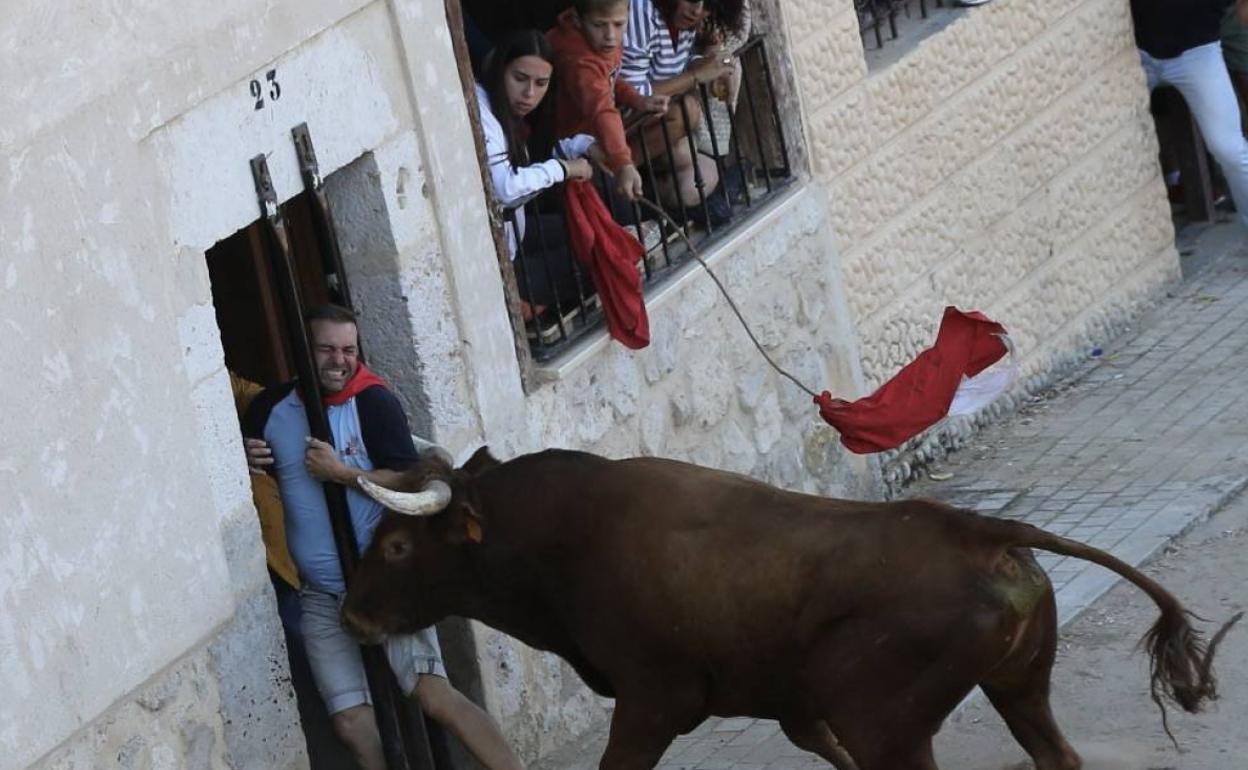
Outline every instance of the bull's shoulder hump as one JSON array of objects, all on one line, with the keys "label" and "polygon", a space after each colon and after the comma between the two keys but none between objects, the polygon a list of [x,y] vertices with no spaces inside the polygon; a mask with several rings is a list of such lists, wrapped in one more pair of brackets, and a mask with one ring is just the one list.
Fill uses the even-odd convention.
[{"label": "bull's shoulder hump", "polygon": [[552,463],[566,463],[607,464],[614,462],[598,455],[578,450],[555,448],[550,448],[518,456],[501,465],[538,465]]}]

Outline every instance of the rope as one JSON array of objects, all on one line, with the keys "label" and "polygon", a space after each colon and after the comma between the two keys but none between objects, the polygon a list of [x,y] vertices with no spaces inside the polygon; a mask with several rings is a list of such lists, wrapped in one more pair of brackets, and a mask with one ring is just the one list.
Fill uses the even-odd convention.
[{"label": "rope", "polygon": [[663,219],[680,235],[693,258],[698,262],[711,278],[725,299],[753,344],[773,370],[790,381],[813,398],[818,398],[817,394],[794,376],[774,362],[753,333],[738,307],[720,280],[707,264],[682,228],[658,205],[644,197],[639,197],[636,202],[645,206]]}]

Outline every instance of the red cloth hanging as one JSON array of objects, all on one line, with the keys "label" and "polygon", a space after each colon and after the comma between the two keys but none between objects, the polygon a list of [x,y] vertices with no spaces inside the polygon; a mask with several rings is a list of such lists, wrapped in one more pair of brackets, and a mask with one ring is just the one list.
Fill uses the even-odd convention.
[{"label": "red cloth hanging", "polygon": [[842,444],[855,453],[869,453],[895,448],[940,420],[947,414],[963,378],[972,378],[1008,354],[1004,327],[976,311],[964,312],[951,306],[946,308],[935,342],[871,395],[852,402],[834,398],[826,391],[814,399],[824,420],[840,432]]},{"label": "red cloth hanging", "polygon": [[649,327],[642,289],[642,279],[637,264],[644,252],[641,243],[614,220],[591,184],[579,181],[571,181],[564,184],[566,215],[571,249],[580,263],[588,269],[604,310],[610,335],[628,348],[637,349],[647,346],[650,340]]}]

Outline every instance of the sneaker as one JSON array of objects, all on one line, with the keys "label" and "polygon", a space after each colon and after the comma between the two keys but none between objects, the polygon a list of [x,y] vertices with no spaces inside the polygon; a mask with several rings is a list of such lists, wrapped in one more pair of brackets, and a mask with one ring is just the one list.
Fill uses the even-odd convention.
[{"label": "sneaker", "polygon": [[992,0],[955,0],[955,4],[962,7],[973,7],[986,4]]}]

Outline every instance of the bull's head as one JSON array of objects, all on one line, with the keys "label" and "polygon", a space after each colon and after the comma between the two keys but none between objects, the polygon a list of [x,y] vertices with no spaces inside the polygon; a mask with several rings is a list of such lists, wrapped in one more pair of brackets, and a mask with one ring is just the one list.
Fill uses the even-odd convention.
[{"label": "bull's head", "polygon": [[415,632],[449,615],[448,606],[471,578],[469,550],[483,541],[485,524],[473,494],[471,477],[498,463],[483,447],[457,472],[436,458],[425,459],[390,489],[360,478],[360,488],[388,509],[352,577],[342,613],[344,625],[363,641],[378,641],[386,635]]}]

